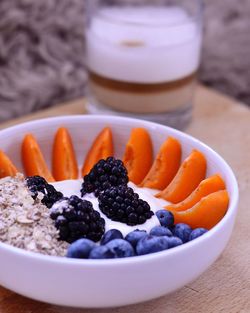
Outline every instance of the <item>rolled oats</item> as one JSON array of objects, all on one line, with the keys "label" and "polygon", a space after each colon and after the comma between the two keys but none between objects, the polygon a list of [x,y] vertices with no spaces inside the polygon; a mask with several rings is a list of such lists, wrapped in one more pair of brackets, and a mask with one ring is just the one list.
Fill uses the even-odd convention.
[{"label": "rolled oats", "polygon": [[49,215],[49,211],[47,207],[41,203],[42,195],[39,195],[36,200],[33,200],[26,186],[24,178],[22,174],[18,174],[15,178],[7,177],[0,180],[0,241],[29,251],[37,252],[48,255],[65,256],[68,244],[66,242],[58,241],[58,233]]}]

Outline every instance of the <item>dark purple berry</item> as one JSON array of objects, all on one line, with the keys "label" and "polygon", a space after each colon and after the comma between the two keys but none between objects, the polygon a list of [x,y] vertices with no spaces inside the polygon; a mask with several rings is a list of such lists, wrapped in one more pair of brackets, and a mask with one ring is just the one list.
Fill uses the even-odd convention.
[{"label": "dark purple berry", "polygon": [[126,235],[125,240],[126,240],[135,248],[139,240],[147,236],[147,232],[145,230],[141,230],[137,229],[138,230],[135,230],[131,232]]},{"label": "dark purple berry", "polygon": [[172,212],[165,210],[159,210],[155,213],[159,221],[162,226],[169,227],[171,228],[174,224],[174,217],[172,213]]},{"label": "dark purple berry", "polygon": [[173,236],[172,232],[167,228],[163,226],[156,226],[152,228],[150,232],[150,235],[157,236],[166,236],[170,237]]},{"label": "dark purple berry", "polygon": [[115,229],[111,229],[109,230],[105,233],[101,239],[101,240],[100,244],[103,245],[107,244],[110,241],[116,239],[123,239],[123,235],[122,234],[119,230]]},{"label": "dark purple berry", "polygon": [[147,202],[139,198],[138,194],[134,193],[133,189],[129,187],[125,186],[119,186],[115,187],[112,187],[100,193],[98,198],[100,210],[109,218],[115,221],[121,222],[131,226],[145,223],[147,219],[150,219],[154,213],[150,209],[150,207]]},{"label": "dark purple berry", "polygon": [[135,255],[134,249],[129,242],[123,239],[115,239],[113,240],[108,242],[105,246],[113,253],[115,258],[119,258],[130,257]]},{"label": "dark purple berry", "polygon": [[201,236],[208,231],[207,229],[203,228],[197,228],[195,229],[191,232],[189,237],[189,241],[193,240]]},{"label": "dark purple berry", "polygon": [[164,236],[156,236],[148,235],[146,236],[140,240],[138,242],[136,246],[136,251],[138,255],[143,255],[157,252],[162,251],[168,249],[168,237]]},{"label": "dark purple berry", "polygon": [[184,223],[179,223],[175,225],[173,231],[174,236],[175,236],[181,239],[183,243],[185,243],[189,241],[190,233],[191,235],[192,230],[190,226]]},{"label": "dark purple berry", "polygon": [[88,258],[91,251],[96,246],[94,242],[88,239],[78,239],[78,240],[72,243],[69,247],[67,253],[67,257],[72,258],[79,258],[84,259]]},{"label": "dark purple berry", "polygon": [[64,198],[56,203],[50,210],[50,214],[51,218],[55,220],[55,226],[59,231],[59,239],[71,243],[81,238],[87,238],[95,242],[100,240],[104,233],[105,229],[105,222],[103,218],[101,218],[100,213],[94,210],[91,202],[81,199],[76,196],[72,196],[69,198]]},{"label": "dark purple berry", "polygon": [[63,198],[63,194],[55,189],[53,185],[48,184],[46,180],[42,177],[38,176],[31,176],[26,178],[26,182],[29,190],[34,200],[37,198],[39,192],[45,195],[41,201],[41,202],[49,208],[51,208],[54,203]]},{"label": "dark purple berry", "polygon": [[94,166],[88,174],[84,176],[84,180],[82,186],[81,192],[82,196],[87,193],[95,192],[97,197],[101,191],[111,188],[113,186],[126,185],[128,182],[128,178],[127,171],[125,167],[121,161],[116,159],[112,157],[109,157],[105,160],[101,160],[97,163]]}]

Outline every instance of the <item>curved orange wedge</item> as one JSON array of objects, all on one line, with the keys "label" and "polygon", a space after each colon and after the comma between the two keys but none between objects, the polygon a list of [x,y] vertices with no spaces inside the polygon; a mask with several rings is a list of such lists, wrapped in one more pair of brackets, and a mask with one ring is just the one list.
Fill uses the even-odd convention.
[{"label": "curved orange wedge", "polygon": [[52,182],[55,181],[50,172],[47,166],[39,146],[36,140],[33,136],[32,134],[27,134],[24,138],[22,144],[22,160],[26,175],[29,176],[33,176],[38,175],[44,177],[48,182]]},{"label": "curved orange wedge", "polygon": [[207,229],[210,229],[218,223],[222,219],[226,212],[228,207],[229,202],[229,198],[228,194],[226,190],[221,190],[208,195],[203,198],[195,205],[191,208],[184,211],[178,212],[174,210],[169,210],[174,214],[175,223],[184,223],[188,224],[192,228],[203,227]]},{"label": "curved orange wedge", "polygon": [[198,187],[185,199],[183,201],[176,204],[172,204],[165,207],[168,210],[183,211],[188,209],[195,205],[197,203],[204,197],[214,192],[225,189],[225,184],[223,180],[220,176],[220,175],[217,174],[203,180],[202,180]]},{"label": "curved orange wedge", "polygon": [[170,183],[176,174],[179,168],[181,160],[181,146],[178,140],[170,136],[161,146],[159,151],[153,164],[151,168],[141,184],[142,187],[147,187],[149,188],[162,190]]},{"label": "curved orange wedge", "polygon": [[126,145],[125,152],[123,157],[123,161],[126,168],[128,172],[129,180],[136,184],[140,184],[150,169],[152,165],[153,157],[153,151],[151,139],[149,134],[147,130],[143,128],[133,128],[130,137]]},{"label": "curved orange wedge", "polygon": [[193,150],[191,154],[185,159],[171,183],[162,191],[156,197],[160,197],[172,203],[177,203],[183,200],[188,197],[199,184],[205,177],[206,173],[206,160],[203,154],[197,150]]},{"label": "curved orange wedge", "polygon": [[113,141],[112,132],[110,128],[109,127],[105,127],[99,134],[94,141],[89,151],[88,152],[84,162],[84,164],[82,168],[82,176],[83,176],[87,175],[96,163],[101,159],[105,159],[111,156],[113,156]]},{"label": "curved orange wedge", "polygon": [[59,181],[71,179],[78,179],[78,166],[71,137],[67,129],[62,127],[57,130],[55,137],[53,146],[52,163],[52,172],[54,177],[56,181]]},{"label": "curved orange wedge", "polygon": [[0,178],[3,178],[9,176],[14,176],[16,175],[18,171],[9,158],[1,149],[0,152]]}]

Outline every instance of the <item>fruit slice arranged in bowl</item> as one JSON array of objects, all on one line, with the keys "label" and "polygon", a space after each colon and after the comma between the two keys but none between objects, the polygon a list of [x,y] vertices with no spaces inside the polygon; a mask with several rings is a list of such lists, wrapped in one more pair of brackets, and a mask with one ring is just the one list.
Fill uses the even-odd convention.
[{"label": "fruit slice arranged in bowl", "polygon": [[211,176],[201,181],[201,182],[198,186],[189,196],[179,203],[173,204],[166,206],[166,209],[169,210],[180,211],[184,211],[192,207],[204,197],[212,193],[217,191],[226,189],[225,184],[223,180],[220,175],[216,174],[216,175]]},{"label": "fruit slice arranged in bowl", "polygon": [[7,176],[15,176],[18,172],[17,168],[14,165],[7,155],[2,151],[0,149],[0,178],[3,178]]},{"label": "fruit slice arranged in bowl", "polygon": [[172,180],[176,174],[179,168],[181,160],[181,146],[178,140],[170,136],[161,146],[159,151],[152,166],[143,180],[141,184],[142,187],[145,187],[162,190],[167,187]]},{"label": "fruit slice arranged in bowl", "polygon": [[179,211],[171,210],[174,216],[176,223],[186,223],[193,228],[203,227],[204,228],[210,229],[218,223],[222,219],[226,212],[228,207],[229,202],[229,198],[227,190],[221,190],[210,194],[204,197],[196,204],[192,207],[184,211]]},{"label": "fruit slice arranged in bowl", "polygon": [[93,166],[101,159],[105,159],[110,156],[113,156],[113,149],[114,151],[113,144],[112,132],[109,127],[105,127],[98,135],[94,141],[89,151],[88,152],[83,165],[82,170],[82,176],[84,176],[88,174]]},{"label": "fruit slice arranged in bowl", "polygon": [[33,176],[38,175],[44,177],[47,181],[51,182],[55,181],[50,171],[49,170],[42,153],[40,148],[35,138],[32,134],[27,134],[24,138],[22,144],[22,150],[21,152],[22,156],[22,160],[25,172],[27,176]]},{"label": "fruit slice arranged in bowl", "polygon": [[78,166],[74,149],[71,137],[67,129],[63,127],[58,129],[54,139],[52,158],[52,172],[54,177],[56,181],[71,179],[78,179]]},{"label": "fruit slice arranged in bowl", "polygon": [[149,133],[145,129],[141,128],[132,129],[130,137],[126,145],[125,152],[123,158],[123,162],[128,171],[129,180],[136,184],[140,184],[147,174],[152,164],[153,159],[153,155],[152,142]]},{"label": "fruit slice arranged in bowl", "polygon": [[206,173],[206,159],[202,153],[196,150],[193,150],[189,157],[185,159],[175,176],[169,185],[164,190],[160,192],[157,196],[166,200],[173,203],[177,203],[183,200],[190,195],[193,191],[205,177]]}]

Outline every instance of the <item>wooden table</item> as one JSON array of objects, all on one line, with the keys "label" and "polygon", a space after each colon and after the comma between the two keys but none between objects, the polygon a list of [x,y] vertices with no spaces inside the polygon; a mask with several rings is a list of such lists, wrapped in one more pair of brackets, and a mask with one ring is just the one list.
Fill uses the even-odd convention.
[{"label": "wooden table", "polygon": [[[91,310],[84,310],[59,307],[41,303],[25,298],[0,287],[0,313],[33,312],[39,313],[88,312],[110,313],[115,312],[123,313],[127,312],[132,313],[219,313],[223,312],[230,313],[250,313],[250,207],[249,203],[250,183],[250,110],[246,107],[227,97],[200,86],[196,94],[194,116],[193,121],[186,131],[200,139],[209,145],[222,155],[229,163],[235,172],[239,183],[240,193],[240,201],[238,217],[232,237],[228,246],[217,262],[197,280],[171,295],[166,296],[146,303],[115,309]],[[68,114],[79,114],[84,113],[84,98],[55,108],[43,111],[0,125],[2,128],[16,123],[43,117]]]}]

